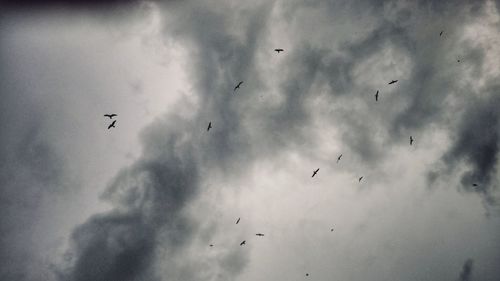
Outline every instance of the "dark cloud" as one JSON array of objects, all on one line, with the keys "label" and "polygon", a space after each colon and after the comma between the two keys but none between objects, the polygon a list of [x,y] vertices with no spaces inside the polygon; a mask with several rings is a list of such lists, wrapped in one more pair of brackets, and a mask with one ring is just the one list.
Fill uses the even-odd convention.
[{"label": "dark cloud", "polygon": [[[209,164],[211,169],[223,168],[227,171],[236,170],[243,165],[234,165],[247,148],[239,127],[241,120],[236,101],[230,101],[239,97],[232,93],[233,84],[240,79],[258,78],[253,62],[260,32],[264,29],[268,12],[263,7],[247,10],[243,18],[237,18],[240,34],[232,34],[228,29],[236,18],[229,19],[217,7],[195,4],[180,7],[174,12],[181,12],[177,22],[168,32],[172,32],[190,44],[193,51],[201,53],[193,59],[193,83],[204,107],[191,121],[169,115],[149,127],[142,136],[143,156],[129,168],[122,170],[102,197],[116,206],[112,212],[94,216],[75,230],[72,237],[73,245],[70,252],[73,258],[67,265],[58,271],[60,280],[155,280],[160,278],[156,265],[161,262],[156,258],[164,248],[170,260],[177,255],[182,256],[182,250],[193,242],[194,230],[189,219],[181,214],[184,207],[195,198],[199,190],[200,169]],[[246,262],[245,252],[237,248],[227,251],[219,262],[221,271],[207,274],[216,274],[218,280],[233,280]],[[207,272],[199,273],[188,262],[177,269],[169,268],[167,275],[184,277],[188,276],[190,280],[205,280]],[[199,140],[197,132],[202,132],[206,122],[206,115],[210,115],[210,120],[214,120],[214,130]]]},{"label": "dark cloud", "polygon": [[[396,1],[340,1],[336,3],[319,1],[285,4],[285,12],[290,22],[306,8],[318,9],[322,15],[333,21],[341,12],[354,19],[362,13],[373,20],[369,31],[349,26],[348,31],[353,35],[330,41],[328,37],[312,40],[304,33],[293,34],[293,51],[287,49],[283,58],[284,79],[278,82],[279,106],[255,107],[255,97],[270,87],[258,68],[258,55],[266,40],[269,18],[275,3],[225,5],[221,3],[171,1],[157,3],[161,10],[165,39],[180,42],[189,55],[188,77],[196,95],[197,111],[188,119],[168,114],[147,128],[142,135],[142,156],[130,166],[121,170],[107,188],[102,197],[113,205],[111,211],[93,216],[73,231],[67,262],[55,270],[59,280],[162,280],[165,266],[167,278],[187,280],[234,280],[242,271],[248,261],[247,252],[238,247],[227,249],[207,269],[198,271],[198,263],[185,257],[187,249],[193,245],[199,230],[183,211],[199,194],[203,174],[214,169],[220,169],[228,176],[238,176],[255,158],[274,155],[289,145],[306,141],[313,142],[308,129],[313,113],[309,101],[321,95],[319,89],[326,89],[327,99],[340,109],[331,115],[339,125],[344,144],[365,163],[376,164],[384,155],[384,150],[402,139],[407,143],[407,134],[416,134],[449,116],[442,106],[451,94],[468,92],[470,85],[460,89],[455,85],[457,72],[454,55],[448,53],[463,25],[462,21],[478,15],[482,1],[464,1],[460,6],[448,1],[419,1],[416,6],[398,6]],[[452,148],[444,159],[448,166],[463,159],[472,167],[462,178],[465,187],[478,180],[481,193],[488,194],[494,185],[498,154],[499,99],[494,97],[499,89],[491,88],[488,98],[468,106]],[[39,131],[32,129],[20,143],[16,159],[43,185],[65,186],[59,180],[63,164],[46,140],[37,138]],[[409,63],[404,77],[396,76],[397,61],[376,71],[385,75],[373,85],[355,71],[375,59],[388,47]],[[39,7],[53,7],[112,9],[123,6],[114,1],[104,3],[49,1]],[[485,54],[479,49],[463,48],[461,55],[479,77]],[[466,261],[460,280],[468,280],[472,269],[472,261]],[[312,30],[319,34],[327,34],[333,25],[320,26],[313,22]],[[17,269],[3,275],[13,280],[27,279]],[[372,95],[379,87],[382,98],[378,108],[369,105],[373,103]],[[447,43],[435,39],[446,21]],[[2,184],[8,181],[9,168],[2,168]],[[186,261],[181,266],[163,265],[164,261]],[[209,120],[214,123],[210,134],[202,134]],[[385,84],[392,79],[401,80],[391,89]],[[241,80],[246,81],[237,92],[233,92],[234,85]],[[383,135],[383,141],[374,141],[374,135]],[[2,255],[3,264],[11,257]],[[362,106],[354,108],[352,100]],[[15,198],[8,194],[1,198]],[[22,1],[16,7],[24,7]],[[384,102],[391,97],[392,103]]]},{"label": "dark cloud", "polygon": [[[122,170],[116,177],[102,197],[115,205],[115,209],[107,213],[96,215],[75,230],[72,237],[73,245],[70,252],[73,257],[68,267],[59,272],[60,280],[157,280],[153,269],[156,251],[160,243],[172,250],[178,248],[191,239],[191,231],[187,225],[188,221],[179,214],[185,204],[193,198],[198,190],[199,171],[192,140],[182,140],[184,134],[181,128],[185,128],[183,121],[177,120],[178,129],[171,128],[164,120],[153,125],[144,134],[144,149],[142,158],[129,168]],[[162,233],[167,233],[163,238],[159,239]],[[170,133],[166,136],[163,129]]]},{"label": "dark cloud", "polygon": [[467,259],[462,267],[462,271],[461,271],[459,276],[458,281],[470,281],[472,276],[473,266],[474,261],[471,259]]},{"label": "dark cloud", "polygon": [[30,10],[51,9],[55,8],[72,9],[106,10],[114,9],[128,5],[133,4],[137,4],[141,1],[135,0],[108,0],[104,1],[92,0],[73,0],[75,1],[67,0],[27,0],[11,1],[7,0],[2,3],[4,8],[18,10]]},{"label": "dark cloud", "polygon": [[[461,182],[465,190],[473,192],[478,192],[484,195],[486,200],[490,203],[496,203],[494,192],[498,187],[498,180],[496,177],[498,166],[500,135],[500,115],[498,109],[500,105],[500,87],[496,86],[486,91],[489,95],[485,98],[476,100],[470,102],[470,106],[464,114],[456,135],[454,143],[452,147],[443,158],[446,164],[451,167],[455,167],[459,163],[465,162],[469,168],[462,176]],[[476,184],[479,186],[472,186]]]},{"label": "dark cloud", "polygon": [[[301,46],[294,56],[301,57],[289,61],[288,68],[295,69],[305,69],[301,79],[291,78],[282,89],[290,100],[289,105],[293,116],[285,116],[290,119],[305,119],[310,112],[304,109],[305,96],[313,94],[308,92],[310,88],[321,89],[325,84],[333,96],[332,103],[346,103],[332,117],[341,120],[344,143],[365,161],[374,165],[385,155],[379,146],[405,142],[409,135],[415,135],[432,125],[446,123],[453,108],[444,106],[449,95],[468,95],[472,85],[458,87],[456,77],[462,74],[462,69],[457,67],[456,56],[460,56],[465,65],[474,69],[473,74],[480,78],[484,57],[484,50],[465,45],[459,46],[455,56],[450,52],[450,48],[456,45],[465,23],[481,16],[484,1],[461,1],[460,6],[454,1],[418,1],[399,5],[397,1],[382,1],[375,3],[364,1],[335,2],[309,1],[304,3],[295,2],[285,5],[285,15],[299,15],[306,9],[317,9],[318,17],[330,18],[334,27],[336,18],[341,18],[346,10],[353,14],[363,14],[367,18],[373,18],[372,30],[367,32],[361,27],[352,26],[351,37],[343,37],[344,41],[328,44],[333,39],[327,38],[312,40],[302,34],[295,36],[295,44]],[[374,63],[386,48],[392,48],[399,53],[400,61],[393,61],[390,66],[377,70],[385,76],[377,84],[365,85],[363,80],[353,75],[356,67],[365,66],[368,61]],[[373,102],[371,94],[380,89],[382,101],[376,106],[362,107],[363,111],[350,108],[347,98],[352,99],[361,95],[368,96],[361,101],[368,104]],[[398,75],[397,68],[401,66],[405,59],[409,60],[408,69],[404,76]],[[329,34],[325,28],[312,21],[315,30],[319,33]],[[375,143],[373,136],[378,134],[384,136],[382,143]],[[390,88],[385,84],[395,78],[400,81]],[[446,37],[439,38],[438,34],[441,30],[445,30]],[[298,87],[300,82],[308,87]],[[289,22],[293,23],[294,17],[290,17]],[[294,95],[294,89],[301,94]],[[325,44],[332,47],[325,48]]]}]

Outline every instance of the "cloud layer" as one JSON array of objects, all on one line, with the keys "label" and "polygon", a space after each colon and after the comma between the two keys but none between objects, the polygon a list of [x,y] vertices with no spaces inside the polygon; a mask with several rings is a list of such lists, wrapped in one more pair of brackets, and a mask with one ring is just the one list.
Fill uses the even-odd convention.
[{"label": "cloud layer", "polygon": [[[63,6],[69,14],[79,11],[86,32],[89,20],[99,28],[144,16],[152,22],[157,15],[159,30],[152,38],[127,34],[129,26],[117,28],[117,37],[137,36],[144,46],[161,42],[161,48],[181,50],[188,93],[167,93],[182,96],[140,133],[140,155],[129,161],[120,160],[118,170],[100,197],[108,206],[72,229],[64,259],[53,268],[57,280],[248,280],[259,274],[244,271],[256,265],[250,240],[247,248],[237,246],[248,234],[251,223],[229,231],[224,219],[232,210],[276,208],[280,220],[302,222],[274,225],[275,229],[302,229],[300,233],[281,237],[283,249],[324,261],[335,260],[340,272],[337,277],[382,280],[415,276],[414,269],[428,262],[410,253],[416,249],[432,249],[432,242],[445,248],[445,253],[431,253],[429,259],[449,264],[462,259],[463,249],[454,249],[462,240],[439,244],[439,237],[453,234],[461,221],[471,222],[478,210],[458,211],[463,200],[455,190],[477,193],[489,212],[498,206],[498,153],[500,126],[498,64],[489,64],[500,56],[491,43],[498,39],[498,4],[486,1],[259,1],[250,3],[178,1],[115,3],[91,6],[53,1],[40,5],[47,10]],[[28,100],[30,112],[54,113],[70,102],[40,97],[47,105],[38,105],[32,89],[18,82],[2,85],[2,96],[7,101],[2,120],[2,159],[15,165],[2,167],[2,220],[3,246],[23,243],[14,237],[23,231],[14,224],[21,208],[10,203],[47,192],[56,198],[66,190],[77,190],[76,179],[87,185],[89,180],[76,177],[70,170],[73,158],[65,156],[65,141],[56,141],[67,126],[50,114],[45,118],[23,116],[16,112],[26,111],[16,93]],[[328,198],[342,205],[346,197],[353,199],[348,221],[339,235],[346,246],[329,245],[345,252],[344,262],[315,247],[315,257],[295,244],[308,237],[323,237],[315,228],[326,212],[319,212],[316,220],[306,215],[320,209]],[[490,236],[499,226],[494,218],[479,240],[474,261],[479,265],[500,254],[498,241]],[[14,257],[20,261],[34,246],[1,255],[2,279],[35,280],[36,270],[30,276],[8,261]],[[62,82],[66,71],[47,70],[48,82],[35,83],[42,91],[78,91]],[[456,278],[456,272],[436,266],[418,275],[433,280]],[[137,94],[151,90],[135,79],[123,87],[103,87],[102,91],[120,91],[131,86]],[[2,49],[2,74],[19,65],[4,55],[16,48],[6,44]],[[38,81],[39,71],[28,72],[18,71],[8,75],[12,79]],[[428,212],[415,212],[424,205],[451,221],[447,227],[439,217],[427,220]],[[70,49],[68,58],[53,61],[55,67],[73,69],[68,61],[79,63]],[[473,260],[466,260],[458,280],[471,280]],[[292,201],[305,213],[283,215],[279,211]],[[363,175],[371,199],[357,193],[365,184],[349,181]],[[495,280],[499,270],[486,267],[482,273],[485,280]],[[298,195],[299,185],[316,187],[314,195]],[[431,196],[413,191],[437,185],[441,189]],[[37,207],[29,207],[25,224],[34,223]],[[0,35],[15,42],[14,30],[5,27]],[[97,69],[107,81],[122,81],[117,76]],[[313,184],[305,181],[320,164],[321,169]],[[81,92],[90,105],[99,100],[86,94],[99,86]],[[216,239],[224,240],[209,253],[204,247]],[[353,263],[374,270],[352,273]],[[25,48],[16,57],[36,54],[36,49]],[[273,203],[263,204],[261,194],[272,194]],[[114,13],[124,6],[136,9],[131,13]],[[380,206],[389,199],[397,199],[390,209]],[[412,235],[420,223],[423,240]],[[313,267],[312,262],[304,261],[299,270]],[[339,188],[336,194],[325,188],[333,184]],[[280,192],[257,187],[275,185]],[[278,55],[271,50],[280,46],[286,50]],[[387,241],[384,237],[389,231],[396,242]],[[344,156],[340,165],[334,161],[341,152]],[[401,225],[410,218],[417,226]],[[237,201],[235,193],[251,197]],[[240,89],[232,91],[237,82],[244,81]],[[94,18],[104,10],[109,17]],[[121,118],[118,129],[127,130]],[[12,11],[26,10],[19,4]],[[383,232],[371,224],[376,220]],[[409,135],[416,140],[410,148]],[[35,47],[45,40],[33,40]],[[372,96],[379,90],[379,102]],[[214,128],[205,132],[209,121]],[[80,87],[90,84],[83,78]],[[384,256],[376,262],[373,255]],[[13,13],[12,18],[27,16]],[[320,272],[311,276],[327,277]],[[279,258],[273,251],[268,257]],[[276,173],[262,171],[262,166]],[[283,260],[295,262],[294,256]],[[491,242],[490,250],[482,247]],[[405,237],[413,239],[402,244]]]}]

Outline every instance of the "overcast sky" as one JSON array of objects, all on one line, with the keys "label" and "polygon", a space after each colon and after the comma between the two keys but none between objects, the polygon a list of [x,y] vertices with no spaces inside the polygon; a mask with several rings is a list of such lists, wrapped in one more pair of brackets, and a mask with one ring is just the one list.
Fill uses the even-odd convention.
[{"label": "overcast sky", "polygon": [[[5,5],[0,14],[0,280],[49,281],[361,280],[496,281],[500,279],[500,1],[269,0],[241,1],[72,1],[21,1]],[[106,129],[111,121],[103,116],[107,113],[116,113],[116,128]]]}]

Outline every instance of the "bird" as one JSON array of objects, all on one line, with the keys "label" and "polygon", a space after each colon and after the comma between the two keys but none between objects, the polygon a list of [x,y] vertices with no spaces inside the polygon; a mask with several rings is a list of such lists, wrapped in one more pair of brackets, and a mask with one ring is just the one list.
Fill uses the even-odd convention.
[{"label": "bird", "polygon": [[410,144],[411,146],[414,141],[413,137],[411,135],[410,138]]},{"label": "bird", "polygon": [[458,59],[457,62],[460,62],[460,59]]},{"label": "bird", "polygon": [[337,159],[337,163],[341,160],[342,154],[340,154]]},{"label": "bird", "polygon": [[392,80],[392,81],[388,83],[390,85],[395,83],[399,81],[397,80]]},{"label": "bird", "polygon": [[330,231],[333,232],[334,229],[332,227]]},{"label": "bird", "polygon": [[276,49],[273,50],[276,51],[278,53],[285,51],[284,50],[280,48]]},{"label": "bird", "polygon": [[378,101],[379,92],[378,89],[375,95],[375,100]]},{"label": "bird", "polygon": [[443,32],[442,30],[439,35],[440,37],[443,33]]},{"label": "bird", "polygon": [[117,128],[115,126],[116,120],[115,120],[108,126],[108,130],[111,128]]},{"label": "bird", "polygon": [[240,81],[235,87],[233,91],[235,91],[240,88],[240,86],[243,82],[244,81]]},{"label": "bird", "polygon": [[114,119],[112,118],[118,115],[116,114],[112,113],[114,114],[105,114],[104,117],[109,117],[110,119]]},{"label": "bird", "polygon": [[213,244],[208,245],[211,247],[213,247]]},{"label": "bird", "polygon": [[211,122],[209,122],[207,129],[208,132],[212,127]]},{"label": "bird", "polygon": [[359,183],[363,178],[363,176],[362,176],[358,179]]},{"label": "bird", "polygon": [[237,225],[240,221],[240,218],[238,218],[236,222]]},{"label": "bird", "polygon": [[309,276],[309,273],[306,273],[306,276]]},{"label": "bird", "polygon": [[243,240],[240,244],[240,246],[242,246],[246,244],[246,240]]},{"label": "bird", "polygon": [[479,184],[473,183],[472,186],[477,187],[478,185]]},{"label": "bird", "polygon": [[261,233],[254,234],[257,236],[261,236],[261,237],[265,235]]},{"label": "bird", "polygon": [[317,173],[319,170],[319,168],[315,170],[314,169],[312,177],[314,177]]}]

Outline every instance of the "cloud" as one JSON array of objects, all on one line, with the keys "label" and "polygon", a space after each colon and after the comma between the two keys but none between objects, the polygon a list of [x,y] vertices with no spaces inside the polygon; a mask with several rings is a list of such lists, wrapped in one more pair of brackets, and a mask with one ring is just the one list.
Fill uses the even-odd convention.
[{"label": "cloud", "polygon": [[[174,114],[165,116],[147,128],[142,135],[143,155],[133,164],[119,172],[102,197],[115,207],[110,212],[93,216],[73,232],[72,243],[69,253],[73,258],[56,271],[60,280],[160,280],[159,274],[166,274],[173,279],[186,277],[187,272],[190,280],[200,280],[213,279],[216,275],[218,280],[233,280],[241,271],[246,261],[245,252],[238,248],[230,249],[214,262],[220,264],[207,272],[198,272],[195,268],[198,262],[183,256],[192,245],[196,229],[187,215],[183,212],[186,206],[195,199],[200,189],[200,171],[209,164],[213,169],[222,168],[228,172],[237,170],[244,165],[236,165],[239,153],[245,153],[245,141],[238,128],[241,120],[236,103],[231,101],[233,83],[242,77],[258,77],[253,65],[253,58],[258,42],[258,34],[265,28],[267,11],[263,6],[246,10],[245,18],[238,18],[238,30],[243,32],[242,42],[227,29],[231,26],[218,8],[195,3],[179,8],[188,10],[183,12],[172,32],[192,42],[194,51],[202,53],[193,62],[193,76],[196,94],[203,106],[193,117],[184,118]],[[210,114],[215,127],[210,133],[199,136],[206,124],[205,114]],[[175,267],[169,266],[168,261],[175,262],[182,259],[185,264]],[[201,149],[208,146],[214,149]],[[183,108],[182,104],[176,108]]]},{"label": "cloud", "polygon": [[124,0],[126,1],[110,0],[102,1],[92,0],[88,1],[82,0],[71,1],[67,0],[21,0],[19,1],[7,1],[5,8],[23,11],[28,10],[38,10],[45,9],[62,8],[70,10],[78,9],[85,10],[92,10],[96,11],[103,10],[111,10],[122,7],[128,5],[135,5],[141,1],[135,0]]},{"label": "cloud", "polygon": [[[461,182],[465,190],[480,193],[484,195],[488,203],[495,204],[497,200],[492,193],[498,188],[498,181],[496,172],[498,168],[500,123],[500,115],[497,109],[500,105],[500,99],[498,95],[500,88],[498,85],[488,90],[491,94],[486,98],[474,101],[464,114],[457,132],[454,144],[444,157],[445,163],[451,167],[455,167],[459,163],[464,162],[468,164],[468,170],[462,175]],[[476,184],[479,186],[472,186]]]},{"label": "cloud", "polygon": [[[50,141],[44,130],[48,128],[46,117],[38,112],[38,108],[26,102],[22,108],[18,108],[10,103],[6,93],[4,101],[10,104],[12,108],[4,108],[1,113],[0,130],[3,130],[0,151],[0,160],[2,164],[0,172],[0,213],[0,231],[2,235],[0,246],[3,249],[0,254],[0,280],[33,280],[42,276],[50,276],[49,263],[43,259],[43,254],[32,250],[40,247],[39,241],[47,241],[39,227],[39,222],[44,220],[44,215],[47,210],[47,202],[55,201],[65,196],[66,192],[72,183],[65,168],[65,161]],[[24,116],[24,110],[30,111],[30,117]],[[14,123],[19,128],[11,128]]]},{"label": "cloud", "polygon": [[467,259],[464,264],[458,280],[461,281],[469,281],[473,279],[471,279],[473,268],[473,266],[474,260],[470,259]]},{"label": "cloud", "polygon": [[[336,1],[230,3],[226,1],[203,2],[195,1],[168,1],[151,4],[160,10],[165,43],[180,46],[189,56],[186,66],[190,85],[189,104],[180,103],[175,107],[179,114],[167,114],[146,128],[142,136],[142,156],[129,166],[120,170],[101,196],[113,209],[92,216],[72,232],[67,261],[55,270],[59,279],[68,281],[93,280],[235,280],[250,260],[243,248],[222,245],[213,256],[196,253],[199,236],[211,237],[185,209],[198,199],[209,174],[219,171],[226,177],[241,178],[258,159],[277,157],[282,152],[322,155],[317,157],[334,158],[319,149],[311,153],[319,132],[324,128],[313,128],[318,119],[339,131],[341,143],[337,149],[344,153],[343,164],[352,159],[352,169],[368,166],[374,170],[399,146],[408,145],[408,135],[415,135],[417,145],[424,143],[433,126],[448,127],[453,137],[452,147],[443,159],[445,164],[454,168],[457,162],[466,161],[471,168],[461,179],[465,187],[473,181],[481,182],[479,191],[490,198],[496,182],[498,146],[498,89],[489,84],[477,90],[483,97],[462,108],[452,99],[466,96],[475,89],[468,78],[461,85],[455,77],[465,77],[463,69],[473,69],[478,77],[486,56],[481,48],[462,46],[455,53],[449,50],[457,43],[465,23],[481,15],[482,1],[464,1],[459,5],[451,1]],[[58,162],[45,140],[32,144],[28,141],[21,147],[34,147],[34,153],[18,154],[39,181],[61,185],[57,179],[64,162]],[[279,57],[279,69],[267,67],[273,47],[278,44],[286,49]],[[283,38],[270,38],[276,21],[286,26]],[[264,92],[268,104],[258,104],[255,99]],[[374,103],[373,95],[379,88],[381,95],[380,102]],[[234,84],[243,80],[242,88],[233,93]],[[209,134],[204,131],[209,120],[214,125]],[[457,55],[464,59],[462,68],[455,63]],[[42,158],[55,165],[38,165]],[[386,84],[393,79],[399,79],[393,87]],[[445,30],[445,39],[438,36],[440,29]],[[323,167],[320,173],[327,174],[327,169]],[[216,224],[208,232],[215,233]],[[269,167],[283,166],[276,162]]]},{"label": "cloud", "polygon": [[[60,280],[157,280],[153,268],[155,264],[156,250],[160,244],[169,248],[172,254],[190,240],[192,235],[188,219],[182,217],[181,212],[186,203],[193,199],[199,187],[199,164],[195,155],[196,149],[192,146],[194,141],[186,136],[182,129],[188,127],[186,121],[172,117],[175,121],[174,125],[165,119],[154,124],[144,134],[144,147],[143,156],[130,167],[122,170],[116,177],[102,197],[110,202],[116,207],[107,213],[95,215],[82,225],[76,228],[72,236],[73,245],[69,252],[73,258],[66,267],[59,272]],[[168,131],[169,135],[163,133]]]}]

